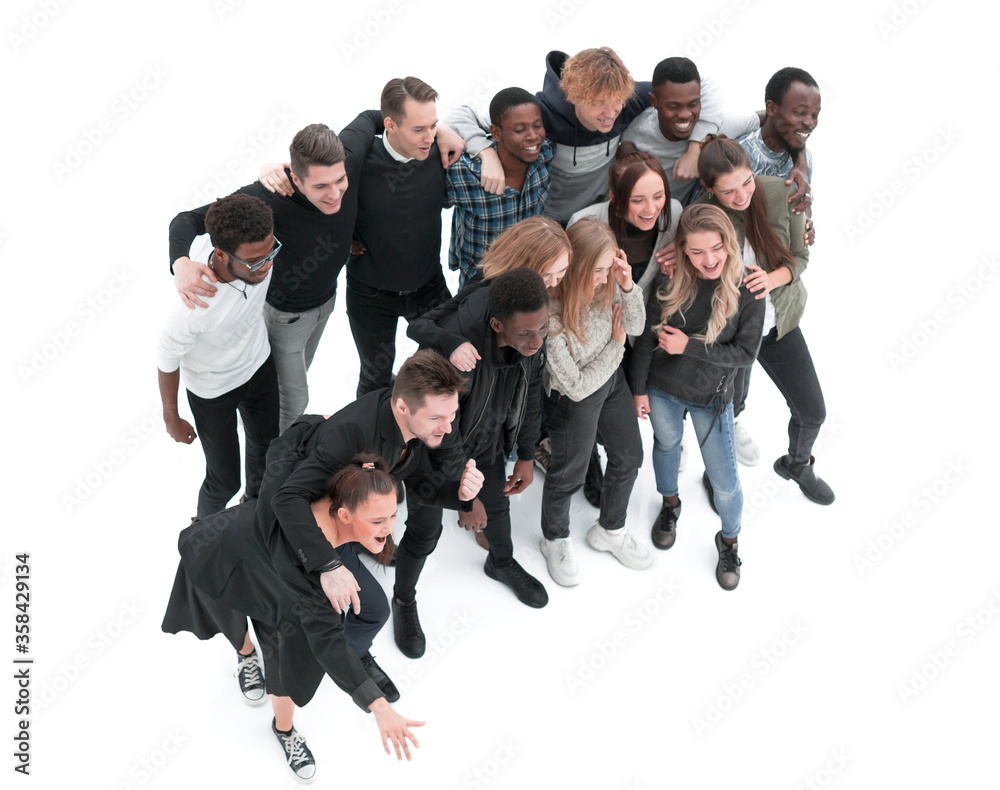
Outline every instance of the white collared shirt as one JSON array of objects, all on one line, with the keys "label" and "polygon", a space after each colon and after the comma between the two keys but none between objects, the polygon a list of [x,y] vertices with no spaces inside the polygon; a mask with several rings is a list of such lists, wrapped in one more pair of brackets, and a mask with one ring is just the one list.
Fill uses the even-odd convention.
[{"label": "white collared shirt", "polygon": [[387,133],[383,133],[382,138],[385,149],[394,160],[403,163],[413,161],[414,157],[406,157],[398,153],[390,144]]}]

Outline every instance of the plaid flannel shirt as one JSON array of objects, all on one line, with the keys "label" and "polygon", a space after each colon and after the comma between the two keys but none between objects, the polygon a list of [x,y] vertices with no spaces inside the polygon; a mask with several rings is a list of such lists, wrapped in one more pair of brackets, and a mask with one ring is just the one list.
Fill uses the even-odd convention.
[{"label": "plaid flannel shirt", "polygon": [[[464,285],[473,275],[480,260],[494,239],[502,232],[520,220],[542,214],[549,193],[550,169],[555,144],[545,138],[538,159],[529,166],[521,192],[506,185],[502,195],[495,195],[484,190],[480,184],[481,162],[464,154],[446,171],[445,207],[454,206],[449,254],[449,268],[460,271],[460,284]],[[491,146],[496,150],[495,141]]]}]

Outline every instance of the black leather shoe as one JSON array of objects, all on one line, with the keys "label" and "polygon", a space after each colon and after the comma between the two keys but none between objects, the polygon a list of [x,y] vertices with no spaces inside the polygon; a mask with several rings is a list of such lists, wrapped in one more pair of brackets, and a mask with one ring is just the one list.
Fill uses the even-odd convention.
[{"label": "black leather shoe", "polygon": [[815,459],[811,456],[808,463],[798,463],[792,462],[790,456],[786,455],[776,460],[773,467],[775,472],[782,478],[796,482],[805,496],[810,500],[820,505],[828,505],[834,503],[835,495],[830,486],[815,474],[814,465]]},{"label": "black leather shoe", "polygon": [[499,567],[494,566],[492,558],[488,557],[483,569],[487,576],[508,586],[522,603],[534,608],[542,608],[549,602],[546,590],[540,582],[524,570],[516,561],[512,561],[510,565]]},{"label": "black leather shoe", "polygon": [[664,550],[671,548],[676,538],[676,523],[681,511],[681,502],[679,498],[676,506],[669,505],[665,499],[660,512],[652,528],[652,541],[655,547]]},{"label": "black leather shoe", "polygon": [[709,502],[712,509],[719,516],[719,512],[714,499],[714,490],[706,470],[703,474],[703,485],[708,495]]},{"label": "black leather shoe", "polygon": [[408,604],[401,604],[393,597],[392,606],[394,639],[401,652],[406,656],[413,659],[421,657],[424,653],[426,648],[426,640],[419,621],[415,600]]},{"label": "black leather shoe", "polygon": [[593,449],[584,484],[584,495],[588,502],[594,507],[599,509],[601,504],[601,491],[603,486],[604,474],[600,464],[600,457],[595,446]]},{"label": "black leather shoe", "polygon": [[400,695],[396,686],[375,661],[373,656],[369,652],[360,657],[361,664],[369,677],[374,680],[384,695],[386,700],[391,703],[398,701]]}]

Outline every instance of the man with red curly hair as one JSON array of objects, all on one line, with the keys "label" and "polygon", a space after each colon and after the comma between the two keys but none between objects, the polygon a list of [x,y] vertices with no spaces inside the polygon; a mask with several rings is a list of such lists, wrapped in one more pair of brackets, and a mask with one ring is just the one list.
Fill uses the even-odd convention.
[{"label": "man with red curly hair", "polygon": [[[565,52],[553,51],[547,55],[543,89],[536,95],[547,137],[557,144],[552,164],[550,191],[544,214],[565,225],[572,214],[590,205],[607,199],[608,173],[622,133],[632,120],[650,105],[649,95],[652,90],[651,82],[636,82],[617,54],[607,47],[585,49],[570,58]],[[479,119],[472,108],[460,107],[448,119],[450,124],[466,141],[466,152],[471,156],[479,155],[483,163],[483,186],[491,192],[503,190],[504,178],[496,153],[487,143],[485,119]]]}]

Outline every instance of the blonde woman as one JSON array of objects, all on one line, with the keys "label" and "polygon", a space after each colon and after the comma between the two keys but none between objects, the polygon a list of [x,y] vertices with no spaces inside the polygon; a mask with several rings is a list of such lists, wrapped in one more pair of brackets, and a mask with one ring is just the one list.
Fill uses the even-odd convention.
[{"label": "blonde woman", "polygon": [[625,526],[627,506],[643,455],[631,397],[621,366],[627,334],[641,333],[644,323],[644,302],[641,288],[633,282],[631,269],[610,228],[595,218],[585,218],[567,230],[573,252],[571,269],[552,293],[544,384],[552,461],[545,479],[542,501],[542,549],[551,577],[562,586],[578,585],[580,577],[570,535],[569,514],[571,496],[583,485],[594,441],[598,437],[607,450],[608,462],[602,488],[599,519],[587,533],[587,542],[595,549],[612,553],[625,567],[647,569],[653,560],[649,552],[636,541]]},{"label": "blonde woman", "polygon": [[723,527],[715,539],[719,557],[715,576],[724,590],[736,589],[740,576],[737,537],[740,530],[743,497],[737,471],[732,402],[736,370],[752,365],[759,346],[765,308],[743,282],[743,265],[733,225],[719,207],[695,204],[683,212],[675,240],[677,259],[673,278],[658,277],[656,298],[648,301],[646,331],[636,340],[629,376],[638,417],[651,420],[654,433],[653,462],[657,488],[663,499],[662,509],[652,529],[653,544],[662,549],[669,549],[675,541],[677,519],[681,510],[677,481],[684,412],[690,413]]}]

